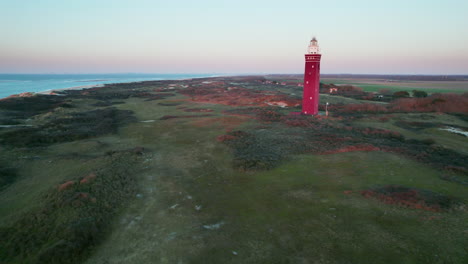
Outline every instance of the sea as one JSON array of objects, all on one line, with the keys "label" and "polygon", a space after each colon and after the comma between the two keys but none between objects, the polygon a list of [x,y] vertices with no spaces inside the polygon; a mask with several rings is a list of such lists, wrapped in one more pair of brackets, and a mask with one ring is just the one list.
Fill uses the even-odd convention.
[{"label": "sea", "polygon": [[76,88],[77,89],[89,88],[106,84],[115,83],[124,83],[145,81],[158,80],[176,80],[192,78],[213,77],[213,74],[149,74],[130,73],[126,74],[0,74],[0,99],[12,95],[27,92],[45,92],[50,90]]}]

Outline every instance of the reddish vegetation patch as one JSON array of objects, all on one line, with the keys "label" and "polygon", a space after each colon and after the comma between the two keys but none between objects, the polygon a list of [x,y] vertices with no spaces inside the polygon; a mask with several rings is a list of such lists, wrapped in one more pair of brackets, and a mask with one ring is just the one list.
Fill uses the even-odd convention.
[{"label": "reddish vegetation patch", "polygon": [[90,174],[86,176],[82,179],[80,180],[80,184],[83,184],[88,183],[93,180],[97,177],[96,174],[92,173],[90,173]]},{"label": "reddish vegetation patch", "polygon": [[223,142],[228,141],[235,140],[237,137],[230,135],[221,135],[217,137],[217,139],[219,142]]},{"label": "reddish vegetation patch", "polygon": [[75,181],[68,181],[58,186],[58,190],[61,191],[65,190],[74,185],[75,183]]},{"label": "reddish vegetation patch", "polygon": [[376,193],[375,191],[365,190],[360,192],[364,197],[369,198],[375,198],[387,204],[393,204],[397,205],[416,209],[420,209],[430,211],[440,211],[440,207],[435,207],[427,206],[424,201],[419,198],[417,192],[413,190],[411,191],[398,193],[388,194],[390,195]]},{"label": "reddish vegetation patch", "polygon": [[424,98],[405,98],[399,99],[391,103],[390,109],[393,111],[414,112],[435,112],[458,113],[468,113],[468,93],[462,94],[464,95],[446,93],[448,94],[435,94],[431,96]]},{"label": "reddish vegetation patch", "polygon": [[277,93],[279,92],[253,90],[239,87],[227,87],[226,83],[222,82],[210,82],[212,83],[180,90],[180,93],[190,97],[192,101],[227,105],[234,106],[269,106],[292,107],[301,105],[301,100],[291,98],[283,94]]},{"label": "reddish vegetation patch", "polygon": [[188,112],[212,112],[215,110],[209,109],[189,108],[188,109],[184,109],[183,111]]},{"label": "reddish vegetation patch", "polygon": [[421,190],[395,185],[388,185],[383,187],[369,190],[364,190],[360,192],[365,198],[373,198],[378,200],[387,204],[392,204],[415,209],[438,212],[444,209],[448,209],[457,203],[452,198],[439,194],[428,191]]},{"label": "reddish vegetation patch", "polygon": [[293,127],[316,127],[321,125],[321,121],[328,119],[333,119],[338,120],[340,119],[330,117],[317,115],[312,118],[301,115],[300,114],[292,113],[292,114],[285,116],[281,117],[281,121],[288,126]]},{"label": "reddish vegetation patch", "polygon": [[138,155],[142,155],[144,153],[145,149],[144,147],[136,147],[132,149],[131,148],[131,152]]},{"label": "reddish vegetation patch", "polygon": [[257,114],[257,118],[262,121],[269,122],[273,122],[280,121],[283,116],[283,115],[277,112],[269,110],[265,110],[267,111],[259,111]]},{"label": "reddish vegetation patch", "polygon": [[386,107],[382,105],[376,104],[365,103],[363,104],[349,104],[344,106],[342,110],[342,111],[347,112],[386,112],[388,111]]},{"label": "reddish vegetation patch", "polygon": [[212,116],[214,115],[206,114],[204,115],[182,115],[176,116],[170,115],[166,115],[160,118],[160,120],[164,120],[180,118],[198,118],[203,117]]},{"label": "reddish vegetation patch", "polygon": [[89,193],[85,192],[77,192],[73,194],[73,195],[70,199],[65,202],[68,203],[74,207],[80,207],[84,205],[88,202],[96,203],[97,199],[95,197],[91,197]]},{"label": "reddish vegetation patch", "polygon": [[221,142],[227,142],[239,139],[240,138],[248,136],[248,133],[238,130],[240,131],[236,131],[230,132],[231,133],[225,135],[221,135],[217,137],[217,140]]},{"label": "reddish vegetation patch", "polygon": [[269,108],[261,107],[254,107],[250,108],[244,108],[229,110],[224,111],[225,114],[233,116],[243,117],[254,118],[267,122],[273,122],[280,121],[283,116],[283,114],[276,112],[274,108],[268,107]]},{"label": "reddish vegetation patch", "polygon": [[88,199],[89,197],[89,193],[82,192],[78,192],[77,194],[76,192],[76,198],[83,199]]},{"label": "reddish vegetation patch", "polygon": [[9,99],[10,98],[26,97],[31,97],[35,95],[34,93],[30,92],[24,92],[26,93],[14,94],[9,96],[5,98],[0,99],[0,101]]},{"label": "reddish vegetation patch", "polygon": [[321,154],[332,154],[348,152],[361,151],[380,151],[381,149],[372,145],[366,144],[361,145],[349,146],[348,146],[341,148],[324,152]]}]

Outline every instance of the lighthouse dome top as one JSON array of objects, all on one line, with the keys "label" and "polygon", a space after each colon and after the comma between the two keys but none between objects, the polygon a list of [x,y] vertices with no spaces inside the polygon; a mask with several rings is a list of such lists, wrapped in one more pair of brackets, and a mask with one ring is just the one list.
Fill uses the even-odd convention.
[{"label": "lighthouse dome top", "polygon": [[308,54],[320,54],[320,50],[318,45],[318,41],[317,41],[316,37],[313,37],[311,41],[310,42],[308,49]]}]

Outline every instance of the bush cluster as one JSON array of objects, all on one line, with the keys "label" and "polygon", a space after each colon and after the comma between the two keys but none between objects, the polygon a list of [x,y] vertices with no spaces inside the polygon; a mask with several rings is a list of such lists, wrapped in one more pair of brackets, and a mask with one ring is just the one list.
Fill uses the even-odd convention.
[{"label": "bush cluster", "polygon": [[362,195],[368,198],[375,198],[387,204],[394,204],[406,207],[431,211],[437,211],[446,210],[452,208],[460,203],[458,199],[430,191],[407,187],[399,185],[388,185],[371,188],[373,189],[360,191]]},{"label": "bush cluster", "polygon": [[8,132],[0,135],[0,140],[3,144],[18,147],[30,147],[45,146],[61,142],[66,142],[88,138],[116,132],[119,126],[136,120],[133,115],[133,112],[128,110],[119,110],[115,108],[107,108],[90,111],[74,113],[68,118],[63,118],[52,120],[41,126],[36,128],[23,128]]},{"label": "bush cluster", "polygon": [[273,142],[272,138],[275,138],[275,135],[268,135],[264,134],[260,135],[256,133],[241,131],[233,131],[218,138],[223,142],[232,148],[234,152],[234,157],[233,166],[238,169],[245,170],[254,170],[269,169],[274,167],[284,158],[287,153],[287,150],[282,148],[282,142]]},{"label": "bush cluster", "polygon": [[[245,170],[252,169],[267,169],[277,166],[285,158],[291,154],[311,153],[322,154],[351,151],[373,151],[377,150],[397,153],[444,170],[449,166],[459,168],[466,168],[467,156],[457,152],[434,145],[434,141],[430,139],[421,140],[405,139],[403,135],[397,132],[383,129],[355,127],[322,121],[304,116],[283,116],[279,124],[264,125],[261,129],[245,131],[235,131],[218,137],[219,141],[223,142],[233,149],[235,162],[234,166]],[[459,174],[468,174],[462,170],[457,170]]]},{"label": "bush cluster", "polygon": [[13,168],[4,166],[3,164],[0,164],[0,190],[1,190],[5,187],[14,182],[17,176],[16,170]]},{"label": "bush cluster", "polygon": [[8,114],[8,119],[26,119],[36,115],[45,113],[59,107],[69,108],[72,107],[71,101],[63,97],[57,96],[39,95],[35,95],[30,97],[16,97],[0,100],[0,110]]},{"label": "bush cluster", "polygon": [[68,181],[49,191],[42,198],[41,207],[25,214],[18,221],[7,227],[0,228],[0,259],[5,263],[81,263],[88,253],[90,248],[98,244],[106,234],[113,216],[125,202],[135,195],[137,186],[134,174],[135,165],[140,161],[138,153],[133,150],[114,152],[100,158],[101,168],[89,174],[73,180]]}]

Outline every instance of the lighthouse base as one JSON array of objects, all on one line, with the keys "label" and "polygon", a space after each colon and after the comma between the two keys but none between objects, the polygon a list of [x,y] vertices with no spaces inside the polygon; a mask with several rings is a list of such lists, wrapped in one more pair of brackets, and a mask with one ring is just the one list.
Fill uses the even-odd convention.
[{"label": "lighthouse base", "polygon": [[320,112],[316,114],[306,114],[302,112],[290,112],[289,115],[292,116],[298,116],[302,115],[309,116],[320,116],[318,115],[322,116],[326,114]]}]

